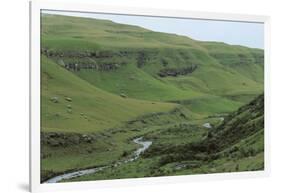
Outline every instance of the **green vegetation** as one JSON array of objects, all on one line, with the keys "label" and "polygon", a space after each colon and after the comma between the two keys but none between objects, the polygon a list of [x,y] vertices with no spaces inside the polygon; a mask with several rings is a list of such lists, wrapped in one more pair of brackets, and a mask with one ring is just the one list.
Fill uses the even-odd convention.
[{"label": "green vegetation", "polygon": [[67,180],[72,181],[154,176],[257,170],[263,169],[263,96],[253,99],[263,92],[263,50],[228,45],[223,43],[196,41],[184,36],[155,32],[140,27],[114,23],[110,21],[66,16],[42,14],[41,51],[41,182],[60,174],[89,168],[112,165],[118,161],[127,159],[138,146],[131,140],[141,136],[153,142],[152,146],[138,159],[132,162],[103,170],[97,173]]},{"label": "green vegetation", "polygon": [[262,94],[253,101],[242,107],[237,111],[231,114],[220,124],[212,129],[207,129],[191,124],[180,124],[172,125],[153,131],[146,135],[146,138],[153,140],[153,145],[138,161],[121,166],[117,168],[110,168],[93,175],[88,175],[72,179],[72,181],[91,180],[96,180],[112,178],[124,178],[171,175],[200,174],[205,173],[228,172],[248,171],[263,170],[264,166],[264,111],[263,113],[264,102]]},{"label": "green vegetation", "polygon": [[[136,98],[150,100],[170,100],[183,99],[208,94],[218,95],[234,97],[251,93],[251,98],[262,92],[263,88],[263,51],[258,49],[251,49],[239,46],[231,46],[226,44],[213,42],[199,42],[183,36],[154,32],[139,27],[113,23],[110,21],[64,16],[52,15],[45,15],[42,19],[43,23],[42,28],[42,43],[46,55],[63,65],[76,64],[80,66],[79,70],[73,70],[81,78],[91,83],[100,88],[118,95],[123,92],[131,97]],[[158,74],[171,68],[179,74],[189,68],[193,68],[192,73],[180,76],[168,76],[162,77]]]},{"label": "green vegetation", "polygon": [[[42,131],[71,132],[81,133],[98,131],[107,128],[118,126],[123,122],[147,113],[167,111],[171,110],[178,105],[168,103],[152,102],[148,101],[138,100],[130,98],[125,98],[111,94],[97,88],[85,81],[79,78],[72,73],[66,70],[43,56],[42,57],[42,85],[41,89],[42,109]],[[68,98],[72,101],[66,99]]]}]

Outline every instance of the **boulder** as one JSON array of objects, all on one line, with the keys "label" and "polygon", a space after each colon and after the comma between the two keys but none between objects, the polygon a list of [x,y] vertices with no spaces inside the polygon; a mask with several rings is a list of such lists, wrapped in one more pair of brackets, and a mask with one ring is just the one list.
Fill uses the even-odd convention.
[{"label": "boulder", "polygon": [[59,98],[56,96],[52,97],[49,99],[54,103],[58,103],[59,102]]},{"label": "boulder", "polygon": [[82,138],[84,142],[91,143],[94,141],[92,137],[88,135],[84,135],[86,134],[82,135]]},{"label": "boulder", "polygon": [[72,135],[70,136],[69,136],[68,140],[69,138],[69,140],[72,144],[76,144],[76,145],[80,143],[80,137],[77,135]]},{"label": "boulder", "polygon": [[47,143],[51,146],[56,147],[57,147],[61,144],[60,143],[58,140],[54,139],[50,139],[50,141],[49,139]]},{"label": "boulder", "polygon": [[68,97],[65,97],[65,100],[69,102],[72,102],[72,98]]},{"label": "boulder", "polygon": [[128,98],[126,97],[128,96],[123,93],[121,93],[120,96],[124,98]]}]

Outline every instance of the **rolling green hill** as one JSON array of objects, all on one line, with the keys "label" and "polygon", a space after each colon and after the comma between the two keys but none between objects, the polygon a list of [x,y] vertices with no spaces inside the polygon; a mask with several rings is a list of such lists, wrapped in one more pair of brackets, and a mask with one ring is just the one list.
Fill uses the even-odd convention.
[{"label": "rolling green hill", "polygon": [[70,132],[82,133],[99,131],[106,128],[115,127],[119,126],[124,122],[147,113],[166,111],[172,110],[178,105],[167,103],[154,102],[132,99],[114,95],[99,89],[79,78],[72,73],[59,66],[43,56],[42,59],[42,74],[41,95],[42,123],[43,131]]},{"label": "rolling green hill", "polygon": [[115,23],[111,21],[76,17],[53,15],[43,15],[42,20],[42,53],[63,66],[67,67],[81,78],[102,89],[118,95],[123,94],[133,98],[163,101],[190,99],[204,96],[217,95],[241,102],[246,102],[263,91],[263,50],[246,48],[241,46],[233,46],[222,43],[196,41],[184,36],[155,32],[140,27]]}]

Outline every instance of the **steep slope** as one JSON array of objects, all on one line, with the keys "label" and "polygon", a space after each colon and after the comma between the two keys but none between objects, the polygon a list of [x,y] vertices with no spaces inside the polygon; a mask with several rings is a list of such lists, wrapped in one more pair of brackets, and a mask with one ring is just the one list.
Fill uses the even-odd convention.
[{"label": "steep slope", "polygon": [[147,113],[155,112],[168,111],[176,107],[176,104],[154,102],[125,98],[111,94],[97,88],[56,64],[47,58],[43,56],[41,64],[42,70],[41,94],[42,124],[42,131],[71,132],[81,133],[86,132],[93,132],[112,127],[118,126],[124,122]]},{"label": "steep slope", "polygon": [[222,64],[226,66],[230,67],[235,70],[247,77],[257,82],[263,82],[263,65],[264,63],[263,50],[257,49],[250,49],[246,47],[240,46],[231,46],[224,43],[212,42],[201,42],[200,45],[206,48],[207,48],[209,54],[217,60]]},{"label": "steep slope", "polygon": [[43,15],[42,20],[42,53],[76,74],[81,78],[102,89],[119,95],[123,93],[131,97],[140,99],[165,101],[197,98],[199,96],[219,95],[230,99],[229,104],[233,100],[245,103],[263,90],[263,51],[239,46],[232,46],[221,43],[196,41],[184,36],[155,32],[139,27],[115,23],[107,20],[103,20],[54,15]]},{"label": "steep slope", "polygon": [[204,152],[209,156],[219,157],[220,156],[225,157],[224,153],[233,154],[240,150],[244,152],[245,151],[251,151],[250,154],[254,154],[263,153],[264,141],[263,137],[264,135],[264,95],[262,94],[257,97],[253,100],[247,104],[241,107],[236,111],[228,115],[221,124],[216,127],[209,129],[205,138],[196,142],[192,144],[188,144],[185,148],[177,148],[179,152],[184,149],[189,153],[188,149],[196,154]]},{"label": "steep slope", "polygon": [[[240,108],[235,112],[231,114],[226,118],[222,124],[215,129],[209,133],[208,137],[204,143],[208,144],[209,150],[213,151],[217,151],[228,147],[232,147],[234,145],[245,146],[246,149],[253,148],[257,145],[258,147],[253,150],[256,152],[261,152],[263,149],[263,143],[264,121],[264,95],[260,95],[248,104]],[[243,142],[254,138],[257,140],[252,141],[252,143]]]},{"label": "steep slope", "polygon": [[190,89],[183,90],[172,85],[166,84],[160,80],[154,78],[142,70],[138,68],[133,64],[127,64],[126,67],[122,67],[113,71],[102,72],[90,70],[81,70],[75,73],[81,78],[85,80],[98,87],[113,93],[118,94],[124,93],[129,97],[133,98],[149,100],[161,101],[176,100],[180,100],[196,98],[200,96],[204,96],[205,94],[198,92],[194,91]]},{"label": "steep slope", "polygon": [[[196,173],[200,173],[208,171],[208,173],[219,172],[245,171],[250,170],[262,170],[264,166],[264,96],[262,94],[246,105],[243,106],[225,118],[225,120],[218,126],[208,130],[202,140],[202,131],[199,129],[191,132],[195,126],[190,125],[186,125],[176,128],[171,128],[161,131],[162,135],[158,135],[151,148],[146,152],[145,157],[151,159],[156,157],[160,157],[158,164],[159,168],[172,170],[177,165],[182,165],[182,170],[175,173],[177,174]],[[182,132],[182,135],[190,135],[189,140],[193,139],[193,141],[186,140],[185,144],[171,144],[167,145],[165,135],[173,136],[178,132]],[[196,138],[195,136],[200,136]]]}]

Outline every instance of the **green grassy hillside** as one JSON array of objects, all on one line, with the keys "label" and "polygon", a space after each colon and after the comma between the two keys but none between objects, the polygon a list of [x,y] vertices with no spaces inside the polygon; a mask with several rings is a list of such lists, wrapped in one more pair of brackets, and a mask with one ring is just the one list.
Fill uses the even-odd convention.
[{"label": "green grassy hillside", "polygon": [[66,16],[44,14],[42,17],[42,38],[44,47],[48,47],[54,50],[63,52],[68,51],[89,51],[94,49],[99,50],[104,50],[110,48],[111,50],[123,48],[141,48],[174,47],[174,43],[178,45],[178,47],[183,47],[192,45],[197,46],[194,40],[182,36],[178,36],[154,32],[140,27],[114,23],[113,21],[97,19]]},{"label": "green grassy hillside", "polygon": [[135,98],[149,100],[159,101],[176,100],[180,100],[196,98],[200,96],[204,96],[204,94],[199,92],[194,91],[191,89],[183,90],[169,84],[166,84],[160,80],[156,79],[134,65],[128,64],[125,68],[122,67],[114,71],[104,72],[93,71],[85,70],[81,70],[76,73],[79,77],[89,82],[98,87],[119,95],[122,93],[131,98]]},{"label": "green grassy hillside", "polygon": [[157,129],[147,134],[146,138],[153,140],[152,148],[145,152],[141,159],[135,162],[111,169],[105,170],[94,175],[88,175],[81,177],[75,178],[71,181],[92,180],[98,180],[112,178],[124,178],[171,175],[179,175],[213,173],[263,170],[264,166],[264,96],[262,94],[252,101],[238,110],[227,116],[223,122],[214,128],[208,129],[192,124],[184,124],[168,125],[157,130]]},{"label": "green grassy hillside", "polygon": [[238,46],[231,46],[226,44],[213,42],[202,42],[193,40],[187,37],[171,34],[155,32],[139,27],[115,23],[107,20],[103,20],[65,16],[53,15],[43,15],[42,20],[42,52],[50,58],[57,62],[62,66],[70,66],[77,65],[78,69],[74,69],[70,67],[73,72],[83,79],[100,88],[118,95],[124,94],[130,97],[139,99],[164,101],[190,99],[205,95],[217,95],[226,97],[230,100],[236,100],[243,103],[248,101],[263,91],[263,50],[249,48]]},{"label": "green grassy hillside", "polygon": [[124,122],[147,113],[166,111],[171,110],[177,106],[176,104],[154,102],[125,98],[111,94],[97,88],[56,64],[45,57],[42,57],[42,74],[41,95],[42,123],[43,131],[70,132],[95,132],[107,128],[120,126]]},{"label": "green grassy hillside", "polygon": [[214,150],[220,150],[225,148],[230,147],[236,144],[239,144],[243,146],[248,149],[250,148],[254,148],[253,151],[257,153],[263,151],[263,143],[264,121],[264,95],[260,95],[257,97],[247,105],[243,106],[225,118],[224,122],[214,130],[210,132],[208,137],[205,142],[208,144],[214,143],[215,145]]},{"label": "green grassy hillside", "polygon": [[258,82],[262,82],[263,80],[263,67],[264,61],[263,54],[263,50],[257,49],[250,49],[246,47],[240,46],[232,46],[222,43],[217,43],[203,42],[205,43],[200,43],[202,46],[208,49],[208,53],[222,64],[226,66],[230,67],[235,70],[247,77],[253,80]]}]

